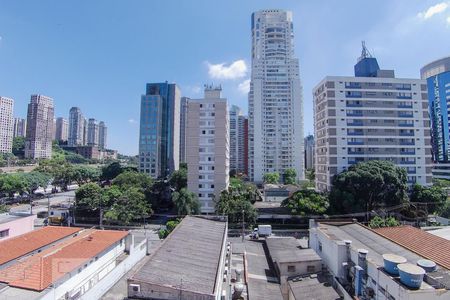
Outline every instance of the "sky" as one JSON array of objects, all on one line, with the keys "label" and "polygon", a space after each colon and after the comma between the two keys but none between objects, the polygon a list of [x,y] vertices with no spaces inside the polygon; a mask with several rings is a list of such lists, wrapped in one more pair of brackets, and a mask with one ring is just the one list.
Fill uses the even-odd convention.
[{"label": "sky", "polygon": [[327,75],[353,76],[353,67],[361,51],[361,40],[365,41],[370,52],[377,58],[381,68],[395,70],[397,77],[419,78],[421,66],[450,54],[450,1],[414,0],[314,0],[221,0],[95,0],[62,1],[58,0],[0,0],[0,95],[15,99],[14,116],[25,118],[30,94],[42,94],[54,98],[55,116],[68,118],[69,108],[79,106],[86,117],[106,121],[108,128],[108,147],[130,156],[138,153],[140,96],[145,92],[145,84],[149,82],[173,82],[179,85],[183,96],[202,98],[204,84],[221,84],[228,103],[238,105],[247,113],[247,94],[251,69],[251,41],[250,20],[252,12],[262,9],[278,8],[293,11],[296,54],[300,61],[300,72],[303,88],[305,135],[313,132],[312,88]]}]

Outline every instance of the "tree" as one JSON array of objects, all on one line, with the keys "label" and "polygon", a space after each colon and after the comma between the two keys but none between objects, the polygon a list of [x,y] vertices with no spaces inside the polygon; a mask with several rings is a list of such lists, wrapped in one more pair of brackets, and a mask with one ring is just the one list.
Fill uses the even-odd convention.
[{"label": "tree", "polygon": [[145,196],[140,189],[135,187],[131,187],[122,193],[122,194],[117,200],[105,214],[105,217],[110,220],[119,221],[127,224],[136,219],[146,216],[152,212],[150,205],[145,201]]},{"label": "tree", "polygon": [[398,226],[401,224],[393,217],[389,217],[385,219],[378,216],[376,216],[370,220],[369,225],[370,228],[393,227]]},{"label": "tree", "polygon": [[24,157],[25,147],[25,137],[14,137],[13,139],[12,152],[15,156],[22,157]]},{"label": "tree", "polygon": [[124,170],[119,162],[114,162],[102,168],[102,172],[101,177],[102,180],[111,180],[113,179],[123,172]]},{"label": "tree", "polygon": [[383,161],[371,160],[373,161],[364,162],[353,165],[347,170],[335,176],[333,180],[333,186],[329,196],[331,211],[335,213],[347,213],[369,211],[383,207],[394,206],[407,201],[407,177],[406,170],[387,161]]},{"label": "tree", "polygon": [[176,209],[178,215],[183,215],[200,214],[200,203],[196,194],[186,189],[188,188],[183,188],[178,192],[174,192],[172,195],[172,200]]},{"label": "tree", "polygon": [[180,169],[173,172],[169,180],[169,182],[170,186],[174,188],[177,191],[179,191],[184,188],[187,188],[187,167],[185,168],[180,167]]},{"label": "tree", "polygon": [[279,173],[278,172],[275,172],[271,173],[266,173],[264,176],[264,183],[271,184],[275,184],[279,183],[280,177]]},{"label": "tree", "polygon": [[294,185],[296,184],[296,180],[297,174],[296,170],[292,168],[287,168],[289,169],[286,169],[283,176],[284,180],[284,184],[289,184]]},{"label": "tree", "polygon": [[238,192],[234,191],[231,187],[227,190],[223,190],[220,195],[219,199],[216,203],[216,213],[222,215],[227,215],[229,223],[237,223],[242,222],[242,211],[244,211],[244,219],[247,224],[251,225],[256,223],[257,215],[256,209],[253,206],[250,201],[249,201]]},{"label": "tree", "polygon": [[46,188],[50,181],[51,177],[49,174],[33,171],[31,172],[27,173],[22,173],[19,175],[24,182],[25,184],[25,188],[29,195],[33,195],[34,193],[39,187]]},{"label": "tree", "polygon": [[14,194],[17,193],[22,194],[26,189],[27,188],[26,183],[19,174],[6,174],[0,176],[0,188],[1,192],[7,194],[10,198],[14,197]]},{"label": "tree", "polygon": [[103,190],[98,184],[94,183],[86,183],[78,188],[75,193],[76,202],[77,206],[81,206],[93,210],[100,208],[104,204],[102,200],[104,200],[103,195]]},{"label": "tree", "polygon": [[153,184],[152,178],[147,174],[128,171],[124,171],[126,172],[121,173],[114,178],[112,184],[118,186],[121,190],[125,190],[132,187],[140,188],[142,192],[150,190]]},{"label": "tree", "polygon": [[292,214],[305,216],[306,215],[319,215],[325,213],[329,206],[328,198],[324,195],[316,192],[312,190],[302,190],[296,192],[290,197],[286,199],[282,202],[281,206],[289,208]]},{"label": "tree", "polygon": [[428,212],[433,213],[440,212],[444,207],[447,201],[447,196],[448,198],[447,192],[438,185],[436,185],[429,187],[425,187],[418,184],[415,184],[413,187],[410,199],[411,202],[427,203]]},{"label": "tree", "polygon": [[100,177],[100,170],[97,168],[81,165],[76,165],[74,166],[73,167],[73,178],[77,183],[79,186],[90,181],[98,181]]},{"label": "tree", "polygon": [[167,222],[166,225],[166,229],[160,229],[158,232],[159,238],[162,239],[166,238],[176,227],[181,221],[180,219],[175,219],[177,220],[172,220]]}]

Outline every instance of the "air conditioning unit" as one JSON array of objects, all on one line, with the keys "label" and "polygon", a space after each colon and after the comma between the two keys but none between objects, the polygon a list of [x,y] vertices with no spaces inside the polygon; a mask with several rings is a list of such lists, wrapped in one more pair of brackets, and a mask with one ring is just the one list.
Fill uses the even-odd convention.
[{"label": "air conditioning unit", "polygon": [[134,292],[140,292],[140,285],[138,284],[131,284],[129,285],[131,290]]}]

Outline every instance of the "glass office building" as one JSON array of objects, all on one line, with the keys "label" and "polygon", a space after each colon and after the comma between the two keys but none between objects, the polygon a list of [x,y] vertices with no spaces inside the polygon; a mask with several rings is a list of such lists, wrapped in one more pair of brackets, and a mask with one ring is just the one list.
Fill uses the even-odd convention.
[{"label": "glass office building", "polygon": [[139,158],[140,162],[139,167],[140,171],[148,174],[154,178],[163,178],[168,176],[179,167],[179,149],[180,115],[180,91],[176,84],[166,83],[148,83],[146,89],[146,94],[141,96],[140,132],[139,141]]},{"label": "glass office building", "polygon": [[446,57],[432,62],[428,64],[421,69],[421,75],[422,79],[426,79],[428,88],[428,92],[429,110],[432,128],[432,149],[434,162],[443,163],[449,162],[450,136],[449,128],[450,116],[450,57]]}]

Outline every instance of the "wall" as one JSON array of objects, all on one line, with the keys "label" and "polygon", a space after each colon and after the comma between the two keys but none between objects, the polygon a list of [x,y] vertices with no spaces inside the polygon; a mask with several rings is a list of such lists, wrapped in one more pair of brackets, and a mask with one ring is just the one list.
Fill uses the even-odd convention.
[{"label": "wall", "polygon": [[3,241],[16,236],[27,233],[33,230],[34,230],[34,222],[37,217],[36,215],[32,215],[30,216],[22,217],[18,219],[8,222],[1,224],[0,225],[0,231],[3,231],[9,229],[9,236],[0,239],[0,241]]}]

